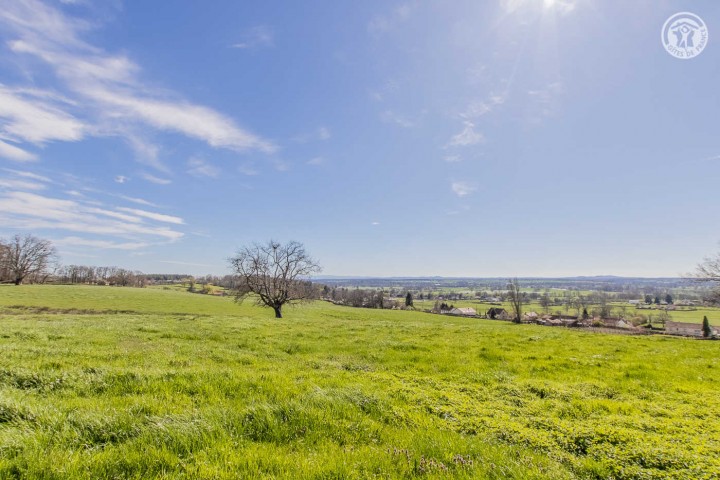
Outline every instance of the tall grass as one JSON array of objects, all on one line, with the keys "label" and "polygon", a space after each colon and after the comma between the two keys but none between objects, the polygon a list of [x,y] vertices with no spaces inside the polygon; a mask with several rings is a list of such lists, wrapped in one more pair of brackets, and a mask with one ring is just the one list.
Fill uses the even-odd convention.
[{"label": "tall grass", "polygon": [[21,286],[0,288],[0,478],[523,478],[713,478],[720,474],[719,342],[653,337],[606,336],[585,332],[407,312],[352,309],[320,303],[286,311],[286,319],[274,320],[270,311],[226,299],[170,291],[84,287]]}]

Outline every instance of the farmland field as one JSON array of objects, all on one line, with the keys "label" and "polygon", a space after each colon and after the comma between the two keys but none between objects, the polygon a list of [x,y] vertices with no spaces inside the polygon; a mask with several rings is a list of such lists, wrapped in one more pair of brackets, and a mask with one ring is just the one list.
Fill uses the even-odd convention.
[{"label": "farmland field", "polygon": [[173,290],[70,286],[0,286],[0,478],[75,478],[388,478],[711,479],[720,475],[720,342],[649,336],[613,336],[573,330],[398,311],[351,309],[320,302],[285,311],[286,319],[274,320],[271,311],[225,298],[190,294]]}]

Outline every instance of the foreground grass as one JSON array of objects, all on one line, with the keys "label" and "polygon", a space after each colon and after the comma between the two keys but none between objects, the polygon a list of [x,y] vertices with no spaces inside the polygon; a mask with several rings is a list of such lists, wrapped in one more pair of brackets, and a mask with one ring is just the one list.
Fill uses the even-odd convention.
[{"label": "foreground grass", "polygon": [[658,337],[606,336],[584,332],[405,312],[352,309],[321,303],[286,311],[286,320],[271,319],[271,312],[248,305],[236,306],[231,300],[170,291],[102,287],[0,286],[0,478],[446,478],[717,478],[720,474],[720,343]]}]

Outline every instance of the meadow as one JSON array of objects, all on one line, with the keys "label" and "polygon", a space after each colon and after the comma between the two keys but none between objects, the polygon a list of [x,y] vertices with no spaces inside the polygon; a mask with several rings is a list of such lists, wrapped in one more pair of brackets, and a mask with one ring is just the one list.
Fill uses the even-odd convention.
[{"label": "meadow", "polygon": [[271,311],[248,303],[237,305],[230,298],[196,295],[174,290],[76,286],[0,286],[0,478],[80,479],[117,478],[210,479],[263,478],[349,479],[372,478],[603,479],[707,479],[720,478],[720,342],[651,336],[606,335],[579,330],[432,315],[419,312],[355,309],[319,302],[285,310],[285,319],[275,320]]}]

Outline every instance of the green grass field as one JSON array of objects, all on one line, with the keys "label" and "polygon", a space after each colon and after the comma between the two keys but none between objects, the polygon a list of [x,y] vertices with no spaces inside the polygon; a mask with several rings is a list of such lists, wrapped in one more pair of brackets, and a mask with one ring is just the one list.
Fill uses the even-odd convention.
[{"label": "green grass field", "polygon": [[271,311],[221,298],[170,290],[69,286],[0,286],[0,478],[86,479],[123,478],[305,478],[322,479],[387,478],[594,479],[719,478],[720,469],[720,342],[674,338],[605,335],[581,331],[407,312],[343,308],[321,302],[285,311],[286,319],[275,320]]}]

